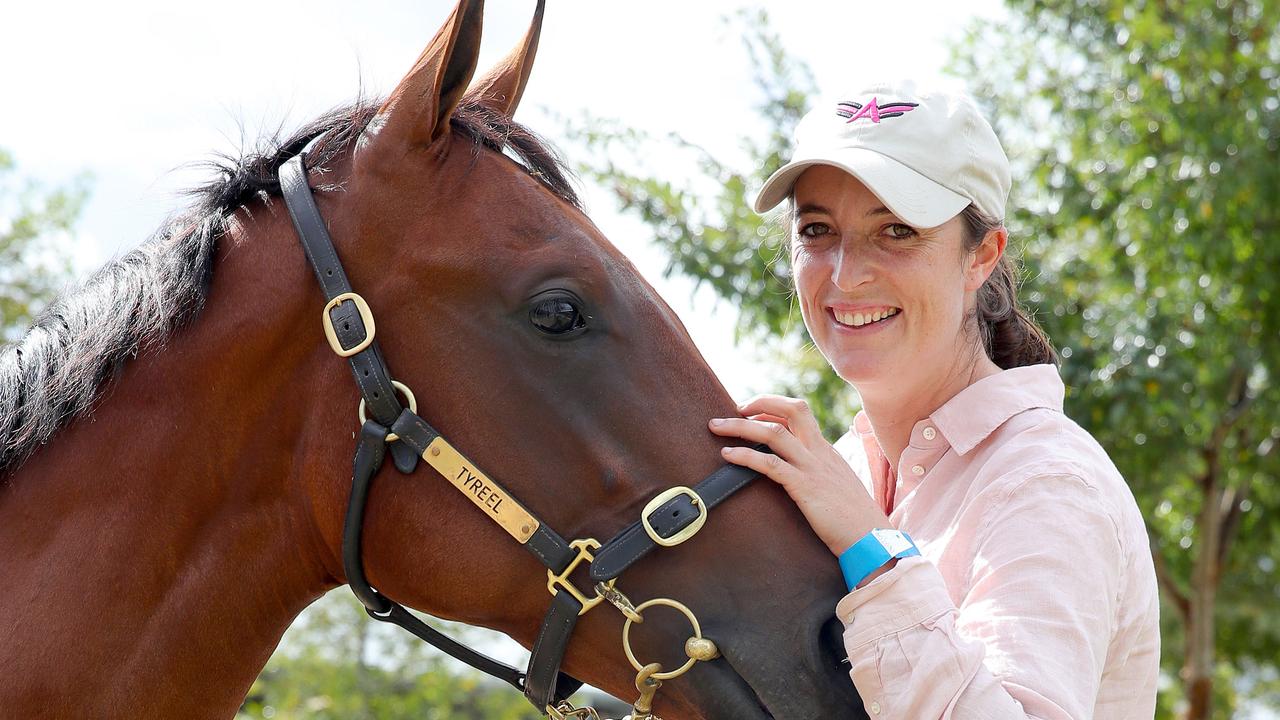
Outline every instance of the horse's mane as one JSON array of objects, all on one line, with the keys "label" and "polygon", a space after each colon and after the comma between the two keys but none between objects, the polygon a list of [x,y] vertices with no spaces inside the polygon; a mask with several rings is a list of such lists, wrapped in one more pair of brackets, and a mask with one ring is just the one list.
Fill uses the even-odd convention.
[{"label": "horse's mane", "polygon": [[[159,345],[201,312],[209,286],[216,248],[234,212],[256,199],[268,200],[279,195],[278,168],[317,137],[325,136],[308,154],[309,167],[322,167],[352,145],[376,114],[381,104],[362,100],[322,115],[283,140],[278,133],[257,143],[259,148],[236,157],[221,155],[210,162],[216,179],[189,192],[193,200],[187,209],[171,217],[146,242],[98,270],[79,288],[62,294],[35,318],[22,339],[0,347],[0,477],[12,473],[41,445],[47,443],[59,429],[90,409],[126,360]],[[483,104],[465,101],[452,116],[453,131],[473,140],[477,153],[483,147],[510,155],[557,196],[577,207],[581,206],[559,157],[532,132]]]}]

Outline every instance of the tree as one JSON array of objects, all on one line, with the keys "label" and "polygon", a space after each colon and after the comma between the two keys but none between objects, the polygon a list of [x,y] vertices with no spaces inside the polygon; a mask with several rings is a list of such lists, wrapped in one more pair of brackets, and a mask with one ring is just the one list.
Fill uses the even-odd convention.
[{"label": "tree", "polygon": [[992,51],[992,28],[976,29],[958,55],[969,76],[983,78],[1002,136],[1011,140],[1022,180],[1012,224],[1034,260],[1030,298],[1041,306],[1044,324],[1061,347],[1070,412],[1109,449],[1132,487],[1148,522],[1164,603],[1166,668],[1181,678],[1186,718],[1205,718],[1234,708],[1240,669],[1274,667],[1280,652],[1280,622],[1270,610],[1280,601],[1280,580],[1274,568],[1280,496],[1273,481],[1280,472],[1280,386],[1275,382],[1280,349],[1280,296],[1272,273],[1280,264],[1280,102],[1280,15],[1273,4],[1196,2],[1148,4],[1016,1],[1009,25],[994,32],[1015,41]]},{"label": "tree", "polygon": [[[1099,439],[1130,483],[1147,522],[1163,595],[1163,668],[1182,683],[1160,694],[1160,716],[1206,717],[1234,710],[1241,694],[1274,697],[1280,642],[1280,578],[1276,573],[1279,489],[1280,390],[1275,381],[1280,350],[1280,295],[1272,275],[1279,266],[1280,144],[1280,20],[1273,5],[1262,3],[1129,3],[1010,0],[1010,18],[1000,27],[975,27],[956,49],[957,68],[987,100],[1016,170],[1010,245],[1024,245],[1029,281],[1024,293],[1062,354],[1068,413]],[[594,117],[570,126],[571,135],[597,152],[582,174],[610,189],[623,209],[643,218],[671,259],[668,269],[706,282],[741,311],[741,335],[755,342],[803,342],[780,230],[753,216],[745,199],[788,155],[788,133],[803,112],[813,83],[803,64],[788,56],[762,13],[742,14],[734,21],[745,28],[760,93],[759,115],[768,126],[763,141],[744,142],[751,162],[737,169],[674,137],[692,158],[692,171],[719,183],[711,193],[644,166],[650,143],[664,141]],[[795,379],[831,431],[848,421],[851,398],[813,352]]]},{"label": "tree", "polygon": [[71,231],[87,196],[87,180],[82,177],[67,187],[46,191],[36,183],[19,181],[13,175],[15,169],[12,156],[0,149],[0,342],[16,340],[33,315],[40,310],[68,278],[70,271],[66,253],[58,243],[57,236]]}]

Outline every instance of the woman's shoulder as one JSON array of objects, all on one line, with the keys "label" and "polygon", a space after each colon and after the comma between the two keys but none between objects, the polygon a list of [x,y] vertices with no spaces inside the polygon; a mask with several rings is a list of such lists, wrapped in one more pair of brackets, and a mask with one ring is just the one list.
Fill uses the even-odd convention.
[{"label": "woman's shoulder", "polygon": [[1088,484],[1125,483],[1122,476],[1107,452],[1093,436],[1063,412],[1049,408],[1031,408],[1010,418],[973,451],[1007,481],[1036,474],[1075,475]]},{"label": "woman's shoulder", "polygon": [[1106,451],[1091,434],[1062,412],[1048,408],[1033,408],[1012,417],[973,451],[977,477],[984,491],[1011,498],[1016,495],[1040,494],[1057,501],[1065,500],[1064,494],[1087,496],[1096,508],[1110,517],[1118,532],[1132,542],[1140,539],[1134,534],[1140,530],[1145,539],[1145,527],[1131,488]]}]

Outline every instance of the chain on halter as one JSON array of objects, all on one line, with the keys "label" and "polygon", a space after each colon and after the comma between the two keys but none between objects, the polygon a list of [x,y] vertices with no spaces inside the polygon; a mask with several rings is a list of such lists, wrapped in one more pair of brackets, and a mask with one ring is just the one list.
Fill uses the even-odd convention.
[{"label": "chain on halter", "polygon": [[[635,607],[627,597],[611,585],[600,584],[596,589],[599,597],[610,601],[625,617],[622,635],[623,650],[628,660],[637,671],[635,683],[639,695],[630,712],[623,720],[662,720],[652,712],[652,704],[657,691],[665,681],[679,677],[687,672],[699,661],[710,661],[720,656],[715,642],[702,635],[701,626],[693,612],[684,604],[670,598],[654,598]],[[684,648],[687,661],[675,670],[664,672],[660,663],[641,664],[631,647],[630,632],[633,624],[643,623],[643,611],[656,606],[670,607],[682,613],[693,628],[693,636],[686,640]],[[548,705],[547,712],[554,720],[602,720],[598,712],[590,706],[578,708],[566,701],[553,707]]]}]

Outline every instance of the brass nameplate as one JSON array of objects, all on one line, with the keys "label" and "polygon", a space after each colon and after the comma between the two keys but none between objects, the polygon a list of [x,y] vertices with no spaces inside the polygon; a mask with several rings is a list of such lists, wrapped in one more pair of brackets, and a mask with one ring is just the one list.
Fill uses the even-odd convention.
[{"label": "brass nameplate", "polygon": [[519,542],[525,544],[539,527],[539,522],[504,489],[486,476],[442,437],[435,437],[421,457],[448,480],[477,506]]}]

